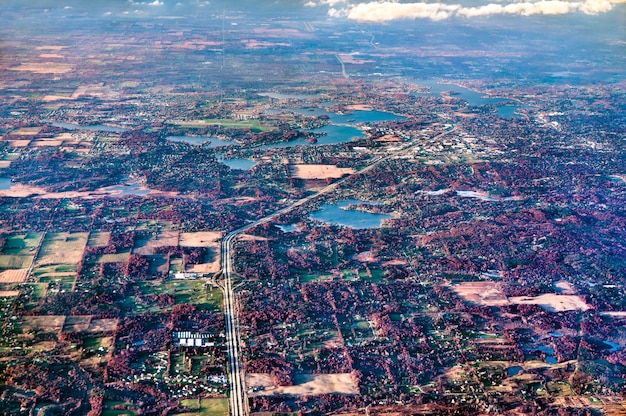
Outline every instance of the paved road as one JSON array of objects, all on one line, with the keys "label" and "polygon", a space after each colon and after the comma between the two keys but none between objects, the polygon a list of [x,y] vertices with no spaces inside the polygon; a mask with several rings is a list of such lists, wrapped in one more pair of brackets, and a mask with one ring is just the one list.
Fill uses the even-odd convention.
[{"label": "paved road", "polygon": [[[316,193],[296,201],[290,205],[262,218],[233,231],[226,235],[222,241],[222,269],[224,280],[224,302],[226,326],[226,334],[230,391],[230,412],[232,416],[244,416],[249,414],[248,403],[243,369],[241,365],[240,335],[238,317],[238,306],[233,285],[233,272],[232,245],[237,236],[259,225],[270,222],[279,216],[307,203],[312,200],[335,189],[342,184],[357,176],[370,171],[380,164],[397,156],[402,155],[416,144],[410,143],[385,156],[379,157],[367,166],[352,174],[332,184],[325,187]],[[454,131],[454,128],[439,134],[433,138],[440,138]]]}]

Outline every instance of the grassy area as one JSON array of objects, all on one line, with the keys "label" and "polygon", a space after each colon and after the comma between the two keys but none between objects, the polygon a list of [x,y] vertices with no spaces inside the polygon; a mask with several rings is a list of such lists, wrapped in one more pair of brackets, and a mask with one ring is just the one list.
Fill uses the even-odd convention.
[{"label": "grassy area", "polygon": [[258,120],[246,120],[216,119],[208,119],[206,120],[199,120],[181,121],[175,122],[176,125],[187,128],[200,128],[213,125],[217,125],[228,128],[232,128],[249,129],[255,132],[273,131],[275,127],[262,125]]},{"label": "grassy area", "polygon": [[328,274],[317,274],[301,273],[300,276],[300,281],[303,283],[307,283],[321,281],[328,281],[333,279],[333,276]]},{"label": "grassy area", "polygon": [[1,253],[7,255],[29,255],[38,245],[42,237],[42,233],[28,233],[26,234],[18,234],[7,236],[4,246],[2,248]]},{"label": "grassy area", "polygon": [[29,284],[27,285],[33,288],[33,301],[37,301],[43,297],[45,296],[47,290],[48,284],[46,283],[32,283],[34,284]]},{"label": "grassy area", "polygon": [[223,299],[223,293],[217,288],[205,285],[204,280],[184,280],[180,281],[160,281],[142,282],[138,283],[142,292],[147,295],[169,294],[174,296],[176,304],[192,304],[203,310],[218,311],[222,311]]},{"label": "grassy area", "polygon": [[87,244],[90,247],[103,247],[107,246],[110,236],[110,232],[99,231],[95,231],[90,233]]},{"label": "grassy area", "polygon": [[201,399],[200,408],[198,409],[198,399],[181,400],[181,405],[193,411],[192,412],[184,413],[180,415],[191,416],[226,416],[229,414],[228,399],[224,398],[218,399]]},{"label": "grassy area", "polygon": [[88,237],[88,233],[47,233],[37,258],[37,264],[41,265],[62,264],[78,264],[82,257],[83,251],[87,243]]},{"label": "grassy area", "polygon": [[138,414],[135,410],[114,409],[114,407],[127,407],[132,408],[133,404],[117,401],[106,401],[103,406],[103,410],[102,411],[101,416],[134,416]]},{"label": "grassy area", "polygon": [[0,269],[24,269],[29,267],[33,260],[34,256],[18,255],[0,255]]},{"label": "grassy area", "polygon": [[97,263],[125,263],[129,261],[130,251],[126,252],[113,254],[104,254],[97,257],[95,261]]}]

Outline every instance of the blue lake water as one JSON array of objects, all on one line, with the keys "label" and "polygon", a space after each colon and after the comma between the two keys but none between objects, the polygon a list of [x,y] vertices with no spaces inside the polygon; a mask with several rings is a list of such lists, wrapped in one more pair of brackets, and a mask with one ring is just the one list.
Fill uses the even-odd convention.
[{"label": "blue lake water", "polygon": [[609,341],[605,340],[601,341],[608,346],[610,347],[610,351],[613,352],[617,351],[619,348],[619,344]]},{"label": "blue lake water", "polygon": [[538,346],[537,349],[542,352],[546,353],[546,362],[550,364],[557,364],[558,360],[554,357],[555,352],[553,348],[545,346]]},{"label": "blue lake water", "polygon": [[144,196],[149,194],[150,190],[143,188],[141,185],[133,183],[126,183],[128,184],[123,184],[111,186],[106,188],[109,191],[120,192],[119,196],[120,195],[131,195]]},{"label": "blue lake water", "polygon": [[354,209],[348,209],[349,206],[361,204],[374,205],[364,201],[350,199],[333,204],[323,204],[320,210],[310,214],[311,219],[337,225],[345,226],[356,229],[360,229],[379,228],[384,220],[394,218],[391,215],[366,212]]},{"label": "blue lake water", "polygon": [[501,98],[488,97],[481,93],[453,84],[440,83],[436,80],[431,79],[427,80],[423,79],[418,79],[413,81],[419,85],[431,88],[429,93],[424,95],[439,95],[445,92],[453,92],[458,97],[466,101],[472,106],[478,106],[503,103],[510,103],[512,104],[502,105],[497,107],[497,113],[502,118],[511,118],[522,117],[515,112],[525,106],[518,104],[513,104],[512,100]]},{"label": "blue lake water", "polygon": [[249,159],[238,158],[228,159],[224,159],[223,155],[219,154],[217,156],[217,161],[227,166],[231,169],[236,170],[250,170],[258,163]]},{"label": "blue lake water", "polygon": [[522,370],[523,372],[523,367],[519,366],[512,366],[507,369],[507,372],[508,376],[514,376],[518,375]]},{"label": "blue lake water", "polygon": [[50,122],[51,126],[62,128],[68,130],[80,130],[95,131],[114,132],[118,132],[118,133],[127,131],[128,130],[120,127],[103,125],[102,124],[90,125],[80,125],[71,123],[59,122]]},{"label": "blue lake water", "polygon": [[0,190],[9,190],[11,187],[11,179],[6,177],[0,177]]},{"label": "blue lake water", "polygon": [[295,140],[293,141],[270,144],[260,147],[264,149],[288,147],[299,145],[313,146],[331,145],[349,142],[356,139],[360,139],[365,137],[363,131],[354,126],[361,123],[371,123],[404,119],[405,117],[386,112],[373,110],[369,111],[356,111],[346,114],[339,114],[328,112],[322,109],[316,108],[306,108],[302,109],[296,108],[289,108],[282,110],[269,110],[265,112],[268,114],[277,114],[283,111],[296,113],[308,116],[315,117],[322,115],[326,115],[330,118],[331,124],[319,128],[308,130],[309,132],[318,133],[326,133],[318,138],[316,143],[311,143],[304,139]]},{"label": "blue lake water", "polygon": [[221,139],[215,137],[201,136],[167,136],[166,140],[174,142],[183,142],[188,143],[192,145],[205,145],[205,147],[213,148],[234,145],[239,145],[235,142]]},{"label": "blue lake water", "polygon": [[300,230],[297,224],[282,224],[280,225],[276,225],[279,229],[285,233],[299,232]]}]

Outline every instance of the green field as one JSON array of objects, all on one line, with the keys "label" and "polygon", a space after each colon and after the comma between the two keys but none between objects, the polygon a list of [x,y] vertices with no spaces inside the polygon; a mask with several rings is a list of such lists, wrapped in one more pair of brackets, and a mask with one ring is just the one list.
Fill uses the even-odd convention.
[{"label": "green field", "polygon": [[139,287],[145,295],[169,294],[175,297],[175,304],[192,304],[197,306],[200,310],[221,311],[223,303],[223,295],[220,289],[211,286],[205,287],[205,282],[202,280],[183,280],[181,281],[161,281],[139,282]]},{"label": "green field", "polygon": [[130,403],[126,403],[117,401],[105,401],[103,407],[102,411],[101,416],[134,416],[138,414],[136,411],[130,410],[118,410],[112,408],[117,405],[122,406],[130,406],[128,407],[134,406]]},{"label": "green field", "polygon": [[33,260],[34,256],[16,255],[0,255],[0,269],[23,269],[28,268],[31,264]]},{"label": "green field", "polygon": [[190,416],[226,416],[229,414],[228,399],[225,398],[221,399],[202,399],[200,409],[197,408],[198,402],[196,399],[181,400],[181,405],[193,411],[186,413],[182,413],[179,415]]},{"label": "green field", "polygon": [[259,120],[242,120],[242,121],[227,119],[209,119],[205,120],[199,120],[181,121],[175,122],[176,125],[187,128],[199,128],[213,125],[217,125],[228,128],[234,128],[249,129],[255,132],[271,131],[275,129],[270,126],[265,126],[260,124]]},{"label": "green field", "polygon": [[29,233],[25,234],[18,234],[7,236],[5,243],[0,252],[5,255],[21,255],[28,256],[38,245],[41,239],[42,235],[41,233]]},{"label": "green field", "polygon": [[104,254],[96,257],[95,262],[98,263],[124,263],[128,262],[130,255],[130,251],[127,252],[111,254]]}]

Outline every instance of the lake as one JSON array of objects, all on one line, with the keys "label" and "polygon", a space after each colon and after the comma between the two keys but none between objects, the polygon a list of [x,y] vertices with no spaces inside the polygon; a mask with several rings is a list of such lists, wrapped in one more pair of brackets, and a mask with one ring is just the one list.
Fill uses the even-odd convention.
[{"label": "lake", "polygon": [[258,163],[252,160],[242,158],[224,159],[222,154],[218,154],[217,157],[218,162],[223,164],[234,170],[250,170]]},{"label": "lake", "polygon": [[429,87],[430,93],[419,95],[439,95],[445,92],[453,92],[455,96],[467,101],[472,106],[478,106],[503,103],[508,103],[497,107],[497,113],[502,118],[511,118],[522,117],[515,112],[524,107],[522,104],[513,104],[514,101],[509,99],[486,96],[483,94],[455,84],[441,83],[436,80],[417,79],[413,81],[420,86]]},{"label": "lake", "polygon": [[393,216],[386,214],[371,213],[355,209],[349,209],[350,206],[362,204],[367,205],[375,205],[375,203],[370,203],[365,201],[350,199],[331,204],[322,204],[319,211],[316,211],[310,214],[311,219],[337,225],[344,226],[356,229],[361,229],[380,228],[384,220],[394,218]]},{"label": "lake", "polygon": [[297,224],[278,224],[280,225],[276,225],[282,232],[287,233],[300,232],[300,230]]},{"label": "lake", "polygon": [[103,125],[102,124],[90,125],[80,125],[72,123],[58,122],[49,122],[52,126],[69,130],[81,130],[94,131],[115,132],[120,133],[128,130],[120,127]]},{"label": "lake", "polygon": [[208,136],[167,136],[166,140],[174,142],[184,142],[196,146],[203,145],[206,147],[213,148],[233,145],[238,146],[238,143],[231,141]]},{"label": "lake", "polygon": [[265,112],[268,114],[277,114],[281,112],[291,112],[307,116],[316,117],[322,115],[327,115],[332,123],[319,128],[312,129],[307,131],[314,133],[325,133],[318,138],[316,143],[311,143],[304,139],[300,139],[288,142],[275,143],[262,146],[263,149],[280,148],[300,145],[311,146],[332,145],[345,143],[366,137],[362,130],[356,127],[355,124],[366,123],[372,123],[405,119],[405,117],[386,112],[374,110],[364,111],[359,110],[346,114],[339,114],[328,112],[322,109],[316,108],[290,108],[282,110],[269,110]]},{"label": "lake", "polygon": [[103,188],[108,192],[112,192],[113,196],[118,195],[126,196],[127,195],[131,195],[144,196],[149,194],[150,190],[146,189],[139,184],[135,183],[128,183],[124,184],[116,185]]},{"label": "lake", "polygon": [[11,187],[12,181],[11,183],[11,178],[5,177],[0,177],[0,190],[9,190]]}]

